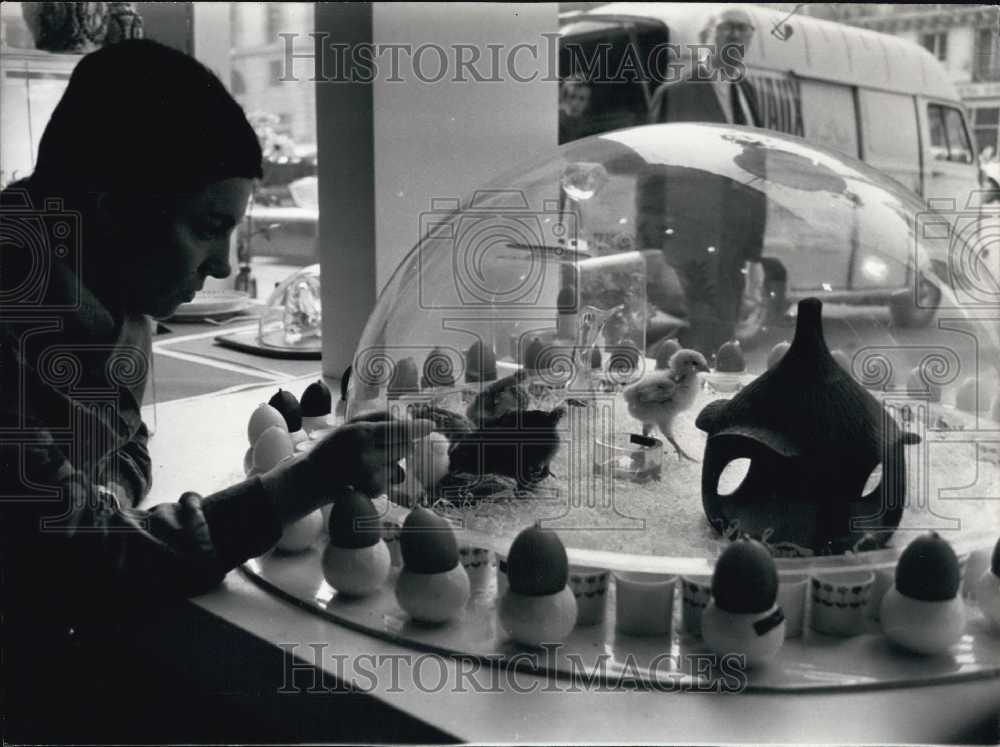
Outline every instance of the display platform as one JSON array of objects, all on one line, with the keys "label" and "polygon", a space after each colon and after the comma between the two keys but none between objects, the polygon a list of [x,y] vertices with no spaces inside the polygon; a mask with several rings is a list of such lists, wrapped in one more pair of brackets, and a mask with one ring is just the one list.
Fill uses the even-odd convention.
[{"label": "display platform", "polygon": [[413,623],[396,602],[393,590],[398,568],[374,595],[360,599],[340,596],[324,581],[321,565],[322,546],[295,555],[274,552],[246,564],[242,569],[253,581],[270,592],[332,622],[419,650],[559,676],[602,680],[607,684],[704,691],[797,692],[929,685],[1000,676],[1000,635],[993,634],[972,604],[966,605],[969,616],[965,636],[946,654],[933,657],[917,656],[895,648],[881,634],[877,622],[868,619],[864,634],[846,638],[825,635],[806,628],[801,638],[787,639],[776,659],[765,666],[745,671],[737,660],[718,660],[705,647],[701,639],[682,631],[680,589],[675,591],[670,635],[646,637],[621,635],[615,631],[615,583],[608,585],[604,623],[575,629],[563,645],[542,650],[523,648],[510,641],[498,624],[496,561],[473,573],[473,595],[460,619],[438,627]]}]

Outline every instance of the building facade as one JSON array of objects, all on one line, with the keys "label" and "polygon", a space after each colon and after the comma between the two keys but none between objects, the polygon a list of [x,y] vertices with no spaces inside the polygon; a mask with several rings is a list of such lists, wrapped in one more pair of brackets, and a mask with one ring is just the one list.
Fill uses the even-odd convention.
[{"label": "building facade", "polygon": [[[310,32],[314,27],[313,4],[301,2],[229,2],[231,29],[231,92],[252,118],[266,119],[276,135],[290,138],[300,152],[314,150],[316,141],[315,106],[315,85],[309,59],[314,55],[314,43]],[[295,57],[289,66],[287,51],[290,47]]]}]

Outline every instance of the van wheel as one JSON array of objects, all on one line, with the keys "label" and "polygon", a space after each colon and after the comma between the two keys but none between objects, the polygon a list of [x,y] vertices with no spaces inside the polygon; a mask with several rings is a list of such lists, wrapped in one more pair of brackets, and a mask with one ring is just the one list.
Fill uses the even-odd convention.
[{"label": "van wheel", "polygon": [[889,308],[891,319],[895,326],[903,328],[918,328],[925,327],[930,324],[936,313],[942,297],[940,289],[922,274],[918,275],[916,286],[916,298],[913,291],[908,290],[896,294],[890,299]]},{"label": "van wheel", "polygon": [[746,265],[746,282],[744,288],[739,317],[734,335],[739,341],[745,344],[755,341],[763,335],[771,325],[776,323],[783,315],[787,307],[786,296],[787,274],[780,262],[772,259],[764,258],[757,262],[751,262]]}]

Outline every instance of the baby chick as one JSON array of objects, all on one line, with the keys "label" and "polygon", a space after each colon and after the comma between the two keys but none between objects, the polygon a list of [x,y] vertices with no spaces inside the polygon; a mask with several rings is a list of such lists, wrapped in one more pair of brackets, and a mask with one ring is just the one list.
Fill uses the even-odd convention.
[{"label": "baby chick", "polygon": [[507,414],[527,409],[530,401],[530,396],[524,385],[527,375],[525,371],[521,370],[512,375],[499,380],[491,384],[480,393],[469,406],[466,413],[468,418],[473,424],[478,425],[491,418],[497,418]]},{"label": "baby chick", "polygon": [[627,387],[623,392],[630,414],[643,424],[643,435],[648,435],[655,424],[681,457],[697,462],[679,446],[673,437],[671,429],[674,417],[692,405],[698,393],[698,373],[710,370],[702,353],[688,349],[681,349],[672,355],[666,370],[656,370],[638,382]]},{"label": "baby chick", "polygon": [[530,486],[551,475],[549,467],[561,444],[557,427],[566,413],[565,408],[559,407],[549,412],[534,410],[526,410],[506,413],[498,417],[482,419],[478,430],[460,436],[453,444],[450,454],[450,468],[452,472],[484,475],[495,474],[513,478],[522,486]]}]

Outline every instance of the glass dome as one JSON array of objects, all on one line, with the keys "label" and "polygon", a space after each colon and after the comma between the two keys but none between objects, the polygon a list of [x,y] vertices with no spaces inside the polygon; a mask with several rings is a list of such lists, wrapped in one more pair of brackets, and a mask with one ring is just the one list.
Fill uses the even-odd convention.
[{"label": "glass dome", "polygon": [[[961,554],[993,543],[1000,532],[1000,501],[997,309],[1000,301],[996,263],[985,246],[982,214],[927,212],[917,196],[863,163],[797,139],[752,129],[719,125],[673,124],[633,128],[573,142],[512,171],[465,199],[435,200],[423,218],[421,242],[407,255],[381,295],[356,352],[348,396],[348,417],[375,410],[434,418],[449,444],[444,465],[420,449],[408,459],[408,479],[390,496],[399,503],[435,505],[501,554],[520,529],[539,519],[560,533],[573,558],[611,567],[692,572],[708,568],[728,539],[747,532],[800,563],[890,562],[915,533],[936,530],[950,539]],[[709,402],[745,397],[755,401],[716,430]],[[816,322],[814,349],[797,340]],[[807,362],[829,354],[839,368]],[[729,447],[748,438],[748,451]],[[693,353],[670,358],[678,347]]]}]

